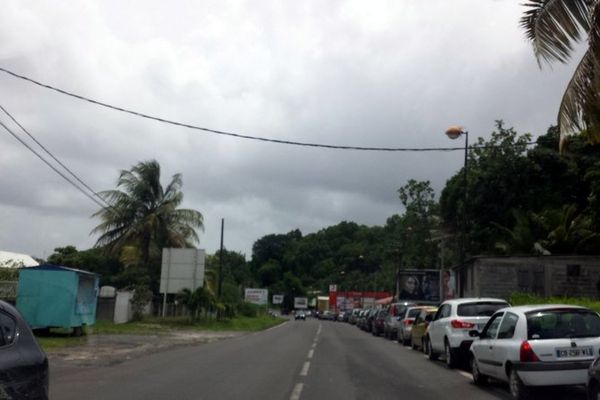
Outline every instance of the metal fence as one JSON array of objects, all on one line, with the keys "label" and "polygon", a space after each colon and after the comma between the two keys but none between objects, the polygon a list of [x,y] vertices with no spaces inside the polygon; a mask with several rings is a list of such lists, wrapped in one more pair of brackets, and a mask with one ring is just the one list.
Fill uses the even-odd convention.
[{"label": "metal fence", "polygon": [[0,299],[5,300],[14,301],[16,298],[17,285],[17,281],[0,281]]}]

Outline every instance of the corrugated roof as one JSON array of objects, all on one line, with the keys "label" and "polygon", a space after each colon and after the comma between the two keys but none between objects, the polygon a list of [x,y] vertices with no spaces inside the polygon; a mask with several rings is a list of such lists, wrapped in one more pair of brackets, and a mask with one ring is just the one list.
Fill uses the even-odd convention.
[{"label": "corrugated roof", "polygon": [[13,268],[28,267],[37,266],[40,264],[30,256],[25,254],[16,253],[5,251],[0,251],[0,267],[9,268]]}]

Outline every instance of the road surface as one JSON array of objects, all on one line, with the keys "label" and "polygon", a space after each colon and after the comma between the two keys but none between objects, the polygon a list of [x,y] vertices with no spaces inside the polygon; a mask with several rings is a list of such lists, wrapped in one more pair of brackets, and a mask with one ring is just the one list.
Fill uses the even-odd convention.
[{"label": "road surface", "polygon": [[[269,330],[217,342],[180,348],[152,354],[107,367],[84,367],[68,372],[51,370],[50,397],[56,400],[83,399],[90,400],[141,399],[262,399],[294,400],[305,399],[393,399],[402,398],[414,400],[455,399],[510,399],[506,385],[498,383],[482,388],[475,386],[466,370],[448,370],[442,362],[431,362],[420,353],[383,338],[377,338],[348,324],[310,319],[306,321],[291,321]],[[539,391],[534,398],[585,400],[582,388],[552,388]]]}]

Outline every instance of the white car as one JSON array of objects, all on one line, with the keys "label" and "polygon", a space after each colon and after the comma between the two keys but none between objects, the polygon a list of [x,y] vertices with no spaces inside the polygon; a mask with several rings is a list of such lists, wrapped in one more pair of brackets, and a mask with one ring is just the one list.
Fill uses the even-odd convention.
[{"label": "white car", "polygon": [[481,333],[471,332],[475,336],[479,336],[479,340],[474,341],[470,350],[470,357],[473,380],[478,384],[485,384],[489,376],[509,383],[511,395],[516,399],[523,399],[528,396],[531,386],[576,385],[586,385],[588,368],[600,351],[600,316],[595,312],[587,308],[569,305],[533,305],[508,308],[497,311],[491,318]]},{"label": "white car", "polygon": [[481,330],[495,311],[510,306],[505,300],[494,298],[465,298],[449,300],[442,303],[427,329],[425,340],[426,352],[430,360],[436,360],[440,354],[444,354],[446,363],[449,368],[453,368],[462,362],[468,360],[469,349],[474,339],[468,333],[472,330]]}]

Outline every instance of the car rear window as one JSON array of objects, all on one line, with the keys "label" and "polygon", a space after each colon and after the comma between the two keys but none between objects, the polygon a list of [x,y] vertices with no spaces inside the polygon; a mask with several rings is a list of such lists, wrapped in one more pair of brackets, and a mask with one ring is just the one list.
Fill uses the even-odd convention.
[{"label": "car rear window", "polygon": [[410,309],[408,313],[407,318],[415,318],[421,313],[422,309]]},{"label": "car rear window", "polygon": [[546,339],[569,338],[592,337],[600,336],[600,317],[596,313],[586,310],[560,309],[554,310],[545,310],[537,312],[531,312],[526,314],[527,320],[527,325],[528,339]]},{"label": "car rear window", "polygon": [[508,303],[502,302],[474,302],[470,303],[466,303],[458,305],[457,310],[457,316],[470,317],[483,316],[488,317],[492,316],[496,311],[504,307],[508,307]]}]

